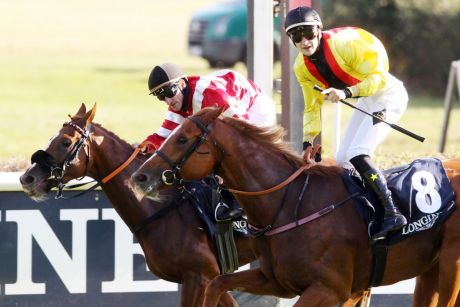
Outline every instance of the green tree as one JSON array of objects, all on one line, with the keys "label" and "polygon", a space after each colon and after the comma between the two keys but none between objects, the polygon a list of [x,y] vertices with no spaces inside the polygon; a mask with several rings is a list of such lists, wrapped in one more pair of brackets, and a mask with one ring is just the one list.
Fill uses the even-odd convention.
[{"label": "green tree", "polygon": [[322,15],[325,28],[344,26],[356,26],[361,27],[371,32],[381,39],[386,47],[390,60],[390,70],[394,75],[403,80],[411,94],[426,94],[442,96],[445,90],[451,61],[460,59],[460,0],[446,1],[414,0],[410,1],[386,0],[375,1],[361,0],[346,1],[342,0],[322,1]]}]

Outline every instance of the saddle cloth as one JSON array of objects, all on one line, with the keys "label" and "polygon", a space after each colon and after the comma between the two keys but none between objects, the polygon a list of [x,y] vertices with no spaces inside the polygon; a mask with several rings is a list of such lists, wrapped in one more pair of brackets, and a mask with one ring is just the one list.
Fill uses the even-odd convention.
[{"label": "saddle cloth", "polygon": [[[407,165],[387,170],[383,172],[385,176],[395,204],[408,220],[408,224],[400,230],[387,234],[386,244],[393,244],[420,232],[440,225],[455,209],[454,193],[452,189],[447,176],[440,160],[435,158],[425,158],[416,160]],[[369,238],[380,229],[384,211],[375,193],[366,189],[362,180],[354,170],[343,170],[342,179],[349,193],[361,192],[361,196],[356,198],[357,207],[360,214],[368,226],[368,232]]]}]

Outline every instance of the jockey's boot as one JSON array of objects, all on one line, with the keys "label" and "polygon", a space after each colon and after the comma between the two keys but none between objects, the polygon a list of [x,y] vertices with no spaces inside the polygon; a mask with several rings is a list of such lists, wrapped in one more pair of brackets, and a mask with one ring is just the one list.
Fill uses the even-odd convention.
[{"label": "jockey's boot", "polygon": [[377,195],[385,211],[384,218],[381,229],[376,233],[372,236],[372,240],[375,241],[385,239],[388,232],[394,231],[399,229],[403,227],[407,224],[407,220],[404,216],[394,204],[391,194],[391,191],[388,189],[386,180],[382,173],[376,168],[372,168],[363,174],[364,179],[366,182]]},{"label": "jockey's boot", "polygon": [[240,207],[236,206],[230,206],[223,202],[220,202],[216,207],[214,212],[216,221],[223,221],[234,220],[242,216],[243,215],[243,211]]}]

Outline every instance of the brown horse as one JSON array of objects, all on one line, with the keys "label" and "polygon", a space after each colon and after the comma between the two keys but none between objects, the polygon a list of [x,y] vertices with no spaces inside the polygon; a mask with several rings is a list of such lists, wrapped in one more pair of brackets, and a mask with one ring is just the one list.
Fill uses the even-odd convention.
[{"label": "brown horse", "polygon": [[[175,188],[165,191],[164,196],[172,199],[168,202],[157,202],[144,198],[140,202],[128,183],[129,175],[146,160],[146,156],[138,155],[131,164],[106,183],[102,183],[102,188],[123,220],[132,229],[137,227],[136,236],[144,252],[149,269],[158,277],[172,282],[181,283],[181,306],[201,306],[204,298],[204,288],[219,272],[214,241],[207,234],[203,224],[188,201],[180,204],[160,218],[147,222],[150,217],[174,204],[173,200],[179,196],[179,191]],[[100,181],[130,157],[133,151],[132,146],[101,126],[92,122],[96,111],[95,107],[87,112],[84,103],[81,108],[50,142],[46,150],[45,159],[53,160],[62,167],[66,160],[70,160],[63,173],[63,182],[87,175]],[[45,170],[43,166],[33,163],[20,179],[24,191],[36,200],[43,200],[51,188],[56,186],[56,182],[50,178],[50,170]],[[249,238],[235,237],[236,243],[239,253],[239,264],[245,264],[255,259],[251,250]],[[236,302],[231,295],[225,293],[220,302],[220,306],[234,306]]]},{"label": "brown horse", "polygon": [[[361,219],[339,175],[341,171],[340,167],[316,165],[307,170],[287,186],[271,193],[258,196],[247,196],[237,193],[237,198],[247,214],[249,223],[261,229],[270,231],[304,217],[309,217],[332,204],[342,204],[325,215],[290,230],[273,235],[262,235],[252,240],[261,268],[216,277],[207,288],[204,307],[215,306],[220,296],[228,290],[236,289],[260,295],[269,294],[281,297],[301,295],[295,306],[333,306],[361,293],[368,285],[372,263],[372,253],[365,225]],[[288,177],[302,165],[301,159],[280,140],[281,132],[276,130],[261,129],[231,118],[219,119],[222,109],[204,109],[187,120],[172,134],[160,149],[162,154],[155,154],[131,176],[138,190],[154,195],[162,185],[161,174],[171,166],[161,156],[167,156],[169,161],[184,161],[179,169],[173,168],[174,172],[186,179],[199,179],[213,170],[224,179],[230,188],[247,191],[258,191],[268,189]],[[455,306],[460,285],[460,213],[456,209],[442,226],[420,233],[389,247],[387,266],[381,285],[386,285],[417,276],[418,280],[415,303],[422,306],[431,299],[439,299],[433,306]],[[452,187],[456,193],[456,207],[460,202],[460,160],[443,161]],[[428,290],[426,295],[422,293],[424,288]],[[304,196],[299,200],[304,189]]]}]

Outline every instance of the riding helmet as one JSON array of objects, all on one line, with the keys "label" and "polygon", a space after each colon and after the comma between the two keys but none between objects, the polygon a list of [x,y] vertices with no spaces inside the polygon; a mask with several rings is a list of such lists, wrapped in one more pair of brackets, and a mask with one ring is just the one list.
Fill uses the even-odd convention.
[{"label": "riding helmet", "polygon": [[318,26],[321,30],[323,27],[322,22],[318,13],[313,9],[309,7],[303,6],[298,7],[293,9],[288,12],[285,19],[285,30],[287,34],[291,29],[301,26]]},{"label": "riding helmet", "polygon": [[158,89],[169,83],[176,81],[185,76],[180,67],[172,63],[164,63],[154,67],[150,74],[148,81],[148,87],[151,94]]}]

